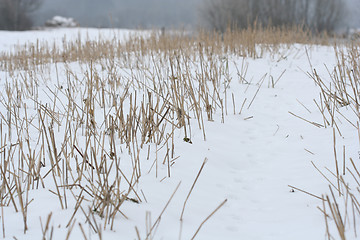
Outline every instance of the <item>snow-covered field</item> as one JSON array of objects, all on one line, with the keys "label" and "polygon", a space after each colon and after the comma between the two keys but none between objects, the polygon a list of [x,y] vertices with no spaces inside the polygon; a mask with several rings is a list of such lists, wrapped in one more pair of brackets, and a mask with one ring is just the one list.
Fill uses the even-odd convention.
[{"label": "snow-covered field", "polygon": [[[334,152],[333,127],[324,127],[323,117],[314,101],[320,104],[320,89],[311,77],[313,70],[325,81],[329,80],[337,60],[333,46],[322,46],[294,44],[290,47],[282,46],[277,53],[266,52],[258,58],[243,57],[232,54],[193,59],[186,64],[173,64],[182,69],[170,69],[168,57],[161,54],[141,60],[133,60],[135,68],[117,58],[114,64],[67,62],[47,65],[36,70],[17,70],[11,73],[0,69],[1,153],[1,187],[0,236],[6,239],[66,239],[191,239],[196,234],[195,239],[327,239],[324,214],[317,207],[323,208],[323,201],[302,191],[321,197],[330,193],[327,180],[317,171],[313,164],[337,186],[336,171]],[[27,32],[0,32],[0,52],[14,51],[16,45],[36,43],[74,41],[80,36],[87,40],[110,39],[117,38],[124,42],[133,30],[59,29]],[[337,121],[340,133],[335,131],[339,174],[343,174],[344,166],[351,168],[350,157],[357,163],[359,146],[357,131],[349,122],[339,117]],[[116,119],[120,111],[129,117],[132,108],[139,118],[131,123],[139,125],[137,135],[130,142],[122,141],[117,132],[107,133],[110,116]],[[181,90],[182,81],[192,83],[197,95],[205,85],[213,113],[209,122],[203,103],[205,96],[198,97],[203,123],[199,120],[188,92],[175,93],[168,90],[176,87]],[[164,126],[165,135],[152,138],[160,139],[158,145],[153,141],[140,144],[146,123],[140,124],[141,107],[145,111],[155,111],[154,127]],[[347,239],[355,239],[352,223],[352,212],[344,217]],[[180,124],[181,113],[176,116],[175,102],[184,102],[186,128]],[[356,119],[351,108],[346,106],[338,109],[356,125]],[[340,239],[333,220],[329,218],[328,223],[332,237]],[[219,81],[213,85],[211,77],[213,68],[219,68]],[[101,158],[109,165],[96,173]],[[204,70],[199,62],[217,63],[208,67]],[[345,173],[346,182],[353,181],[349,172]],[[114,107],[112,101],[121,101],[121,107]],[[154,89],[164,82],[165,90]],[[105,209],[104,216],[98,212],[102,205]],[[24,215],[28,229],[24,235]],[[119,204],[118,212],[110,202]],[[198,79],[205,79],[210,83],[199,83]],[[342,163],[345,145],[345,165]],[[109,194],[101,192],[110,187]],[[11,121],[12,133],[7,129]],[[339,203],[342,207],[344,202],[340,197]],[[113,212],[117,212],[113,217],[107,217]],[[100,196],[95,202],[95,193]],[[138,79],[136,84],[130,79]],[[110,79],[118,81],[115,85]]]}]

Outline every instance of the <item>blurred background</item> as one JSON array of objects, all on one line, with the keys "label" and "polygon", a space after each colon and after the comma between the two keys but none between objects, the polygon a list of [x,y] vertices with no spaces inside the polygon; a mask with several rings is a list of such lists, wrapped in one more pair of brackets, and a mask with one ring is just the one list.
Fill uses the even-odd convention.
[{"label": "blurred background", "polygon": [[74,18],[81,26],[92,27],[105,27],[128,28],[145,28],[172,27],[177,28],[185,26],[192,27],[197,23],[197,10],[202,0],[113,0],[43,0],[43,4],[34,14],[34,25],[40,25],[55,15]]},{"label": "blurred background", "polygon": [[360,28],[360,0],[180,0],[60,0],[0,0],[0,29],[7,30],[26,30],[35,27],[44,26],[46,21],[56,16],[71,18],[80,26],[84,27],[123,28],[174,28],[197,29],[202,27],[224,31],[229,24],[241,28],[246,27],[256,22],[262,25],[273,25],[277,26],[288,25],[302,25],[311,29],[315,32],[327,31],[332,32],[344,32],[354,29]]}]

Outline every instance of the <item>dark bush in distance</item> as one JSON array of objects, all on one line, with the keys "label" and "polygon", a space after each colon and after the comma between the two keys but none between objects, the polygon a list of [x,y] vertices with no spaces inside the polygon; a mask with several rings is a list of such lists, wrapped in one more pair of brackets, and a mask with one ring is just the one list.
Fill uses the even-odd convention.
[{"label": "dark bush in distance", "polygon": [[0,0],[0,30],[27,30],[31,28],[33,24],[29,14],[35,10],[38,9],[42,2],[42,0]]},{"label": "dark bush in distance", "polygon": [[300,25],[314,32],[333,32],[337,24],[344,16],[344,0],[205,0],[202,10],[202,16],[207,25],[216,30],[222,32],[226,30],[228,26],[235,27],[242,29],[251,26],[255,23],[259,26],[273,26],[278,27]]}]

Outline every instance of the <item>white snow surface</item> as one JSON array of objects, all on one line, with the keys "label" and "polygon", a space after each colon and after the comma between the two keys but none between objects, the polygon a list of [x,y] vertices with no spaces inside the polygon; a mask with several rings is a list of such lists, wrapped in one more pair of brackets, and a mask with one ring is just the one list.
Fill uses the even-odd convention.
[{"label": "white snow surface", "polygon": [[[192,120],[191,144],[183,141],[184,133],[180,129],[176,134],[175,144],[177,159],[171,170],[171,177],[160,180],[167,176],[167,166],[159,166],[159,175],[156,179],[154,170],[148,173],[153,160],[146,160],[146,150],[143,154],[142,165],[143,172],[137,190],[143,190],[147,201],[138,204],[127,201],[122,205],[122,210],[129,220],[117,215],[113,232],[108,228],[103,231],[103,239],[137,239],[135,225],[139,231],[142,239],[146,236],[146,213],[150,211],[153,224],[162,211],[177,185],[181,185],[163,214],[154,239],[178,239],[181,232],[181,239],[191,239],[200,225],[218,205],[226,199],[226,203],[203,225],[195,239],[270,239],[283,240],[325,239],[325,226],[324,217],[317,207],[322,205],[322,201],[296,190],[293,193],[288,185],[298,187],[318,196],[328,192],[328,184],[312,165],[311,160],[323,171],[325,166],[334,171],[332,129],[318,128],[290,114],[290,112],[315,122],[322,123],[322,117],[313,100],[319,98],[319,89],[306,73],[312,71],[305,51],[308,51],[312,66],[325,79],[329,79],[327,68],[331,69],[337,64],[333,47],[294,44],[285,54],[272,56],[268,54],[258,59],[227,57],[240,68],[243,63],[248,64],[246,79],[253,84],[240,84],[234,63],[228,66],[232,79],[228,93],[227,112],[221,124],[221,111],[216,112],[214,121],[205,121],[206,138],[204,142],[202,131],[197,128],[197,122]],[[68,229],[65,227],[74,211],[73,199],[68,198],[70,209],[62,210],[56,197],[46,189],[30,190],[29,199],[34,199],[28,210],[28,220],[29,230],[24,235],[21,213],[16,213],[11,205],[3,208],[6,239],[38,239],[42,237],[40,218],[44,224],[49,213],[53,213],[50,225],[54,226],[52,239],[65,239]],[[51,42],[72,41],[80,35],[89,38],[110,38],[115,34],[125,40],[131,30],[105,30],[76,28],[21,32],[0,32],[0,51],[12,51],[16,45],[43,42]],[[344,137],[338,140],[339,152],[346,143],[347,156],[356,159],[358,147],[356,132],[344,121],[341,127]],[[186,205],[181,231],[180,216],[185,199],[205,158],[208,159]],[[71,234],[70,239],[84,239],[77,223]],[[264,75],[265,80],[250,107],[250,102],[259,88],[257,84]],[[270,78],[277,79],[286,70],[274,88],[269,86]],[[85,223],[85,217],[79,210],[76,216],[78,222]],[[0,82],[2,89],[5,84],[4,72],[0,73]],[[248,98],[240,115],[240,108],[245,98]],[[235,100],[235,114],[233,113],[232,92]],[[338,238],[334,226],[330,225],[335,238]],[[348,239],[355,238],[350,230]],[[99,237],[92,233],[92,240]],[[91,229],[85,228],[86,233],[90,233]],[[154,155],[153,147],[150,156]]]},{"label": "white snow surface", "polygon": [[47,21],[46,21],[45,25],[47,26],[54,27],[77,27],[78,25],[73,18],[67,18],[60,16],[54,16],[53,18]]},{"label": "white snow surface", "polygon": [[[12,32],[6,31],[0,31],[0,51],[14,51],[18,46],[22,46],[26,44],[37,44],[46,43],[51,46],[55,43],[58,47],[62,47],[62,43],[69,41],[74,41],[78,39],[84,40],[89,39],[96,40],[100,38],[109,39],[116,37],[116,39],[120,40],[124,40],[131,34],[136,32],[134,30],[116,29],[79,28],[60,28],[56,29],[50,28],[50,29],[44,30],[16,31]],[[144,35],[147,31],[143,31]]]}]

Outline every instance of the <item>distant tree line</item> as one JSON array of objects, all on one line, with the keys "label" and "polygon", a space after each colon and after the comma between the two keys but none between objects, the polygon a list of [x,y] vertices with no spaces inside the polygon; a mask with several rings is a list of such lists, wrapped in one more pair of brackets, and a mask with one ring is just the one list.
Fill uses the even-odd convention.
[{"label": "distant tree line", "polygon": [[26,30],[32,28],[32,20],[29,14],[39,8],[43,0],[0,0],[0,30]]},{"label": "distant tree line", "polygon": [[169,28],[174,27],[193,26],[196,24],[197,8],[203,0],[114,0],[45,0],[41,8],[33,14],[33,18],[36,24],[40,25],[55,15],[59,15],[65,17],[73,17],[82,27],[106,27],[129,28],[159,28],[164,27]]},{"label": "distant tree line", "polygon": [[336,28],[337,24],[344,16],[344,6],[345,4],[343,0],[205,0],[202,10],[202,17],[210,27],[218,31],[223,32],[229,27],[246,28],[250,25],[256,24],[262,26],[289,26],[300,25],[314,32],[324,32],[322,31],[332,32]]},{"label": "distant tree line", "polygon": [[[72,17],[79,22],[81,26],[110,27],[127,27],[134,28],[138,27],[149,28],[158,26],[179,27],[181,22],[185,25],[195,25],[196,18],[195,14],[198,4],[202,5],[201,10],[202,14],[200,18],[213,29],[223,32],[229,27],[244,28],[256,24],[260,26],[287,26],[300,25],[315,32],[327,31],[332,32],[344,16],[344,0],[186,0],[180,1],[172,0],[75,0],[4,0],[0,0],[0,30],[24,30],[32,28],[34,19],[39,26],[55,15],[60,15],[66,17]],[[44,1],[44,9],[39,8]]]}]

